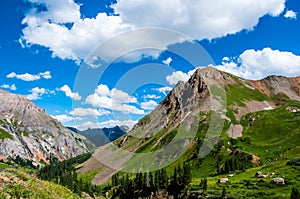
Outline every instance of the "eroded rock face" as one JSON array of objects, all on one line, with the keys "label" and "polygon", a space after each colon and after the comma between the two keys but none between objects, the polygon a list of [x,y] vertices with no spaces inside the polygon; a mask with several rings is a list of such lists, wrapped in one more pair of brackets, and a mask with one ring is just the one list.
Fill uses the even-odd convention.
[{"label": "eroded rock face", "polygon": [[46,114],[45,110],[40,108],[30,101],[20,95],[16,95],[0,90],[0,126],[2,137],[4,139],[0,139],[0,155],[1,159],[5,159],[9,156],[14,157],[19,156],[26,159],[29,159],[35,162],[43,161],[47,163],[47,156],[53,155],[59,159],[62,160],[76,156],[89,151],[88,147],[92,147],[92,145],[86,138],[75,133],[64,127],[56,120]]},{"label": "eroded rock face", "polygon": [[283,93],[289,97],[290,99],[300,101],[300,77],[295,77],[289,78],[281,76],[270,76],[266,78],[259,81],[252,81],[252,82],[256,88],[257,88],[268,95],[275,95],[279,93]]},{"label": "eroded rock face", "polygon": [[[223,83],[224,79],[224,74],[216,69],[211,67],[204,68],[197,69],[190,79],[185,84],[183,81],[179,81],[165,99],[160,102],[159,106],[155,109],[148,115],[139,121],[134,127],[128,134],[138,137],[152,137],[156,133],[164,129],[171,130],[179,125],[183,128],[187,130],[191,130],[193,123],[198,123],[198,121],[195,121],[195,116],[199,115],[202,110],[207,112],[212,109],[220,109],[221,104],[217,107],[211,107],[210,94],[208,83],[209,80],[210,85],[214,85],[218,86],[219,83]],[[183,121],[186,121],[186,125],[182,125]],[[218,103],[216,99],[215,105]]]}]

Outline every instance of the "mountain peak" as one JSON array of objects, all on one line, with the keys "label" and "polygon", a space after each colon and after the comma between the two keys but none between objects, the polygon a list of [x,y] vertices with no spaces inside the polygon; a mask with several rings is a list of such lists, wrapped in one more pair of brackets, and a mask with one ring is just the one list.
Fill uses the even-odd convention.
[{"label": "mountain peak", "polygon": [[43,161],[46,162],[51,155],[61,160],[79,155],[80,154],[88,152],[88,148],[93,146],[86,138],[73,132],[66,128],[59,122],[46,114],[46,110],[39,107],[29,100],[22,96],[9,93],[10,92],[0,92],[0,128],[1,132],[0,149],[1,159],[5,159],[10,156],[12,158],[19,156],[22,158],[31,160],[35,162]]}]

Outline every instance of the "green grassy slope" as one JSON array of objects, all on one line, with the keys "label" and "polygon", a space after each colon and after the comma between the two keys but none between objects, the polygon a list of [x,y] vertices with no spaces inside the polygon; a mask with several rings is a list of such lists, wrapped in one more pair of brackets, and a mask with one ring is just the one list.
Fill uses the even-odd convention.
[{"label": "green grassy slope", "polygon": [[[215,197],[219,196],[224,186],[228,194],[226,195],[230,198],[289,198],[293,187],[300,187],[300,177],[299,166],[288,166],[287,162],[295,157],[299,157],[300,151],[300,147],[298,146],[284,153],[277,161],[273,163],[260,166],[242,171],[237,171],[233,172],[234,176],[230,178],[227,174],[223,175],[212,176],[207,178],[208,182],[208,195],[211,197]],[[271,183],[271,179],[275,177],[284,177],[286,185],[276,185]],[[193,178],[191,185],[195,192],[200,191],[199,185],[201,178]],[[266,178],[256,178],[255,174],[258,170],[266,174],[270,175]],[[229,178],[229,181],[229,182],[223,185],[218,183],[218,180],[223,177]]]},{"label": "green grassy slope", "polygon": [[[226,115],[230,120],[226,120],[220,138],[214,137],[212,139],[215,143],[214,147],[208,155],[202,159],[198,158],[199,151],[210,124],[210,120],[211,112],[202,112],[199,117],[199,127],[196,135],[188,150],[178,160],[167,167],[167,174],[171,176],[176,166],[189,162],[192,168],[192,181],[189,188],[190,193],[202,192],[199,186],[200,180],[207,177],[208,183],[208,195],[211,197],[219,197],[225,186],[228,197],[239,198],[289,198],[291,191],[293,187],[300,187],[300,169],[299,165],[300,153],[300,113],[293,113],[287,110],[288,107],[300,108],[300,102],[290,100],[285,94],[281,93],[274,95],[271,91],[269,96],[254,87],[248,82],[234,76],[229,75],[236,83],[225,84],[227,103],[227,111]],[[139,153],[144,153],[153,152],[160,149],[176,137],[178,128],[173,129],[163,128],[164,129],[149,138],[137,138],[127,135],[125,144],[120,147]],[[239,107],[247,107],[247,101],[267,101],[278,106],[272,110],[265,110],[244,115],[241,120],[237,120],[235,115],[239,112]],[[228,137],[227,132],[231,125],[236,125],[236,123],[243,126],[242,138],[234,139]],[[270,183],[273,177],[281,177],[285,179],[286,185],[277,185]],[[234,176],[229,178],[229,183],[222,185],[217,183],[220,178],[227,177],[229,173],[234,174]],[[267,178],[259,179],[254,176],[257,171],[261,171],[265,174],[270,173]],[[139,158],[135,158],[126,166],[140,164]],[[138,124],[147,126],[148,119],[146,115]],[[124,136],[113,142],[119,147],[124,140]],[[236,165],[228,171],[225,167],[231,163]],[[86,179],[90,179],[97,172],[91,172]],[[296,163],[293,165],[287,165],[288,161]],[[143,162],[146,166],[148,162]]]},{"label": "green grassy slope", "polygon": [[32,170],[25,169],[19,168],[13,168],[9,169],[0,169],[0,198],[35,198],[37,199],[42,198],[47,199],[58,198],[80,198],[79,196],[73,193],[68,189],[62,186],[56,184],[52,182],[44,181],[37,179],[35,175]]}]

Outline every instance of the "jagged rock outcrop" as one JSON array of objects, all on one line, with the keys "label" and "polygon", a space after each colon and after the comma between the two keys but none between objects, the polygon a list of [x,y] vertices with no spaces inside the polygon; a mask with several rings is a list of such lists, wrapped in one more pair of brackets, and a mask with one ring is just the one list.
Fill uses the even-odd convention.
[{"label": "jagged rock outcrop", "polygon": [[36,163],[42,161],[47,162],[50,155],[57,157],[60,161],[69,158],[88,152],[88,150],[95,146],[84,137],[66,128],[60,123],[58,121],[46,114],[45,110],[40,108],[30,101],[20,95],[15,95],[0,89],[0,159],[6,160],[7,156],[12,158],[19,156],[22,158],[31,160]]},{"label": "jagged rock outcrop", "polygon": [[291,77],[291,78],[280,76],[270,76],[268,77],[258,81],[251,81],[254,85],[257,88],[269,96],[276,95],[283,93],[291,99],[294,100],[300,101],[300,76],[296,77]]},{"label": "jagged rock outcrop", "polygon": [[[210,97],[212,90],[213,85],[216,87],[222,87],[224,79],[227,79],[227,74],[220,71],[212,67],[205,68],[197,69],[190,79],[185,84],[183,81],[179,81],[176,85],[163,101],[160,102],[159,106],[155,109],[148,115],[139,121],[128,134],[139,137],[150,137],[165,128],[167,128],[170,130],[176,127],[180,124],[182,125],[183,121],[190,121],[185,126],[186,129],[189,130],[194,120],[192,118],[199,114],[200,111],[207,111],[211,109],[217,109],[221,110],[222,106],[224,102],[219,102],[215,99],[213,104],[218,106],[212,107],[212,103]],[[218,97],[222,98],[221,96]]]}]

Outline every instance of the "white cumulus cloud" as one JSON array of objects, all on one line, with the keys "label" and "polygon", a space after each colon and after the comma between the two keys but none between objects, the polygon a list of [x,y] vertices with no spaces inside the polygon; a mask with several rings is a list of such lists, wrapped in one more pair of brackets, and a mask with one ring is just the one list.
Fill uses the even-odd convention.
[{"label": "white cumulus cloud", "polygon": [[[155,0],[151,1],[147,0],[119,0],[112,6],[116,15],[108,15],[105,13],[99,13],[95,18],[87,18],[81,17],[80,9],[80,5],[72,0],[28,0],[37,4],[44,5],[47,9],[42,12],[37,12],[35,7],[26,14],[22,22],[25,27],[22,31],[20,42],[24,47],[34,45],[39,45],[48,48],[54,55],[64,59],[71,59],[79,63],[96,45],[117,34],[125,31],[143,27],[158,27],[170,29],[181,32],[195,39],[201,40],[206,38],[211,39],[224,36],[228,34],[233,34],[245,29],[252,30],[258,23],[260,18],[265,15],[277,16],[282,13],[285,8],[285,0],[242,0],[244,1],[236,0],[227,1],[221,0],[211,0],[213,1],[202,0],[195,1],[189,0]],[[156,37],[157,42],[162,50],[171,44],[182,41],[182,38],[170,38],[159,35],[147,35],[147,32],[130,39],[131,42],[126,42],[122,45],[127,45],[131,47],[147,46],[147,38]],[[117,52],[105,48],[108,57],[114,56],[109,54],[119,53],[117,46],[112,46]],[[154,55],[151,51],[142,53],[150,53],[151,56],[157,56],[157,51]],[[71,23],[71,26],[66,26],[65,23]],[[136,61],[136,58],[131,60]]]},{"label": "white cumulus cloud", "polygon": [[14,72],[12,72],[5,77],[9,78],[15,78],[25,81],[35,81],[41,79],[41,78],[48,79],[52,78],[50,72],[51,71],[45,71],[47,72],[43,72],[38,74],[31,74],[27,73],[23,74],[17,74]]},{"label": "white cumulus cloud", "polygon": [[191,70],[187,73],[181,72],[183,71],[179,71],[173,72],[170,76],[169,74],[166,78],[167,82],[171,85],[175,85],[176,84],[180,81],[182,81],[187,82],[191,76],[196,70],[197,69],[192,69],[194,70]]},{"label": "white cumulus cloud", "polygon": [[138,102],[136,98],[121,90],[114,88],[111,90],[105,85],[101,84],[96,88],[94,93],[90,95],[86,98],[86,103],[91,105],[96,108],[101,108],[108,109],[125,113],[138,114],[144,114],[144,111],[137,108],[137,107],[129,104],[133,103],[137,103]]},{"label": "white cumulus cloud", "polygon": [[289,10],[285,13],[284,17],[286,18],[297,19],[297,13],[292,10]]},{"label": "white cumulus cloud", "polygon": [[[53,56],[57,56],[63,59],[71,59],[79,63],[81,59],[85,57],[88,53],[91,50],[99,43],[111,37],[111,36],[124,31],[128,29],[128,25],[122,24],[122,19],[118,16],[109,16],[104,13],[100,13],[94,18],[81,18],[80,5],[71,0],[38,0],[40,1],[32,0],[28,1],[46,5],[47,10],[40,13],[35,12],[35,8],[26,15],[22,22],[26,26],[23,30],[23,35],[20,41],[24,46],[30,46],[35,44],[49,48],[49,50],[53,52]],[[65,22],[74,24],[70,27],[65,26]]]},{"label": "white cumulus cloud", "polygon": [[81,97],[78,92],[75,93],[71,91],[70,87],[67,85],[63,85],[65,86],[62,86],[59,90],[65,93],[66,96],[69,97],[74,100],[81,100]]},{"label": "white cumulus cloud", "polygon": [[170,90],[171,92],[172,88],[167,86],[165,87],[163,87],[155,89],[156,90],[164,94],[165,96]]},{"label": "white cumulus cloud", "polygon": [[34,88],[33,88],[29,91],[31,94],[26,95],[26,98],[30,100],[34,100],[41,99],[39,98],[47,92],[45,88],[42,88],[36,87]]},{"label": "white cumulus cloud", "polygon": [[141,108],[145,110],[151,110],[155,109],[158,105],[157,102],[153,101],[155,100],[151,100],[147,102],[142,102],[141,104]]},{"label": "white cumulus cloud", "polygon": [[62,123],[64,123],[69,122],[74,120],[74,118],[65,114],[61,114],[63,115],[58,115],[52,116],[52,117]]},{"label": "white cumulus cloud", "polygon": [[190,0],[152,0],[154,1],[142,0],[138,1],[134,0],[121,0],[115,5],[115,9],[125,23],[133,24],[138,27],[162,27],[176,30],[186,34],[196,39],[201,39],[206,38],[211,39],[229,34],[233,34],[242,30],[247,29],[251,30],[258,22],[259,18],[267,14],[273,16],[277,16],[285,9],[284,0],[271,0],[267,1],[261,0],[256,1],[248,0],[241,1],[237,0],[226,1],[222,0],[211,0],[213,1],[201,0],[196,1]]},{"label": "white cumulus cloud", "polygon": [[219,69],[247,79],[251,79],[255,80],[263,78],[270,75],[296,76],[300,75],[300,56],[296,55],[291,52],[282,51],[276,50],[269,48],[265,48],[261,50],[250,49],[245,51],[238,57],[237,61],[233,60],[229,60],[221,65],[215,66]]},{"label": "white cumulus cloud", "polygon": [[170,66],[170,63],[173,61],[171,57],[166,58],[168,59],[162,61],[165,65]]},{"label": "white cumulus cloud", "polygon": [[189,75],[185,73],[184,73],[181,71],[178,71],[174,72],[170,75],[166,77],[167,82],[171,85],[173,85],[177,84],[178,81],[182,81],[186,82],[189,78]]}]

